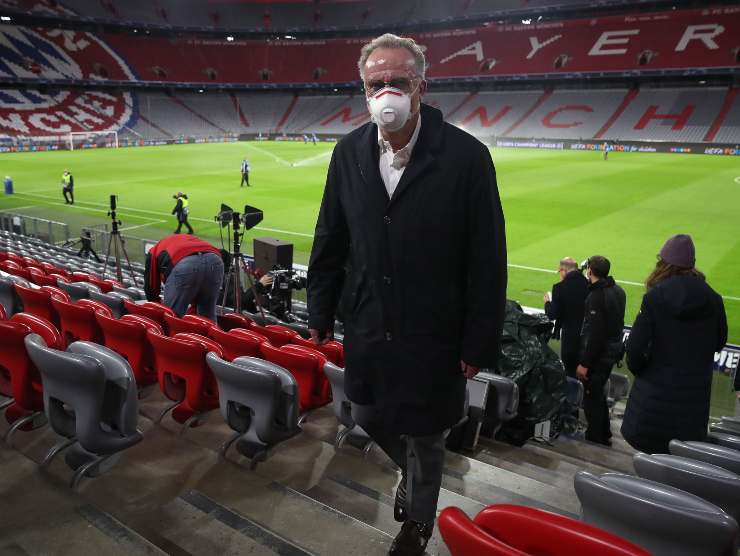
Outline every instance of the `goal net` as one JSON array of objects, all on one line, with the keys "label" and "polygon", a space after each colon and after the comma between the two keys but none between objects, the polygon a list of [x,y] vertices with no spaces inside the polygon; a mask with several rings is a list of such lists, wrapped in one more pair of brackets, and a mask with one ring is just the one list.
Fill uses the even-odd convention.
[{"label": "goal net", "polygon": [[119,148],[118,131],[91,131],[89,132],[70,132],[68,136],[68,141],[69,149],[73,150],[77,148]]}]

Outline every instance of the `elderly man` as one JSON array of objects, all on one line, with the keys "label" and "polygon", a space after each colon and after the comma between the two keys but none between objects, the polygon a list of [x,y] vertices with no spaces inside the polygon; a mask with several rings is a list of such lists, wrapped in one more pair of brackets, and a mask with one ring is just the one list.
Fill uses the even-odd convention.
[{"label": "elderly man", "polygon": [[580,349],[580,337],[584,314],[585,300],[588,294],[588,281],[578,269],[576,261],[568,256],[560,261],[558,273],[560,277],[560,282],[553,285],[552,293],[546,293],[544,299],[544,308],[548,317],[555,322],[555,337],[560,337],[561,345],[561,358],[568,376],[575,378]]},{"label": "elderly man", "polygon": [[446,434],[463,417],[466,379],[475,376],[480,367],[496,368],[505,303],[506,261],[504,221],[493,164],[488,149],[474,137],[444,122],[441,112],[421,102],[426,89],[424,54],[414,41],[386,33],[363,47],[358,64],[372,121],[342,138],[333,152],[316,229],[308,273],[309,328],[317,345],[331,339],[336,310],[344,317],[345,385],[357,421],[401,469],[401,481],[397,489],[394,516],[403,525],[390,550],[391,555],[421,555],[432,533],[442,475]]}]

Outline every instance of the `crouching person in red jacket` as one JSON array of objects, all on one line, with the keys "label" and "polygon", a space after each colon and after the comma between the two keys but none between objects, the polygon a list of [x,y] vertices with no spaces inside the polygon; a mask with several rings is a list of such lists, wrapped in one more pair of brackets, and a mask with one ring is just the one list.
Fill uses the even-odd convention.
[{"label": "crouching person in red jacket", "polygon": [[147,254],[145,269],[145,291],[147,299],[151,301],[159,301],[161,283],[164,284],[163,302],[180,317],[184,315],[192,302],[196,304],[198,314],[214,321],[216,320],[216,306],[224,275],[224,264],[220,250],[209,243],[191,235],[170,235],[159,241]]}]

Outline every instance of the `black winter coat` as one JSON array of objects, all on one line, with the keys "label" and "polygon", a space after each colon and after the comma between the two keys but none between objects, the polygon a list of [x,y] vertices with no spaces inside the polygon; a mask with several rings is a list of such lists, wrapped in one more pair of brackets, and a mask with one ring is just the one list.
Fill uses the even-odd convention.
[{"label": "black winter coat", "polygon": [[586,299],[585,304],[584,318],[581,335],[581,353],[580,358],[581,364],[589,369],[589,376],[596,374],[603,375],[605,381],[612,368],[623,357],[623,343],[624,321],[626,302],[626,295],[623,289],[610,276],[588,285],[589,293]]},{"label": "black winter coat", "polygon": [[459,361],[481,367],[496,368],[503,322],[507,274],[504,222],[493,165],[488,149],[472,136],[443,121],[441,111],[422,104],[420,133],[410,160],[390,200],[379,172],[378,126],[369,122],[338,142],[330,164],[308,271],[308,307],[310,328],[331,331],[338,307],[344,317],[345,389],[354,403],[377,405],[387,429],[404,434],[421,435],[439,432],[452,426],[462,417],[466,384]]},{"label": "black winter coat", "polygon": [[627,364],[636,378],[628,400],[621,431],[625,439],[635,448],[650,453],[667,452],[670,439],[701,440],[706,436],[709,416],[714,353],[723,347],[727,339],[727,320],[722,299],[702,278],[691,276],[675,276],[660,283],[644,295],[640,312],[636,319],[627,343]]},{"label": "black winter coat", "polygon": [[581,272],[574,270],[567,273],[562,281],[552,286],[552,300],[545,303],[545,312],[548,317],[555,322],[555,330],[560,330],[561,352],[565,358],[572,353],[577,359],[579,351],[581,331],[584,315],[585,300],[588,294],[588,281]]}]

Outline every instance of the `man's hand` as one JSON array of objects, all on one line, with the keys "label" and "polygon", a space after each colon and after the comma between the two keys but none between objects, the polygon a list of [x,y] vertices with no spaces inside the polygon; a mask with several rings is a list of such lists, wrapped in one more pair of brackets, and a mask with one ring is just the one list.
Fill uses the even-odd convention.
[{"label": "man's hand", "polygon": [[468,364],[461,360],[460,363],[462,372],[466,379],[470,379],[477,375],[480,369],[477,367]]},{"label": "man's hand", "polygon": [[311,340],[315,345],[322,345],[327,343],[333,339],[333,331],[320,331],[316,329],[309,329]]},{"label": "man's hand", "polygon": [[267,273],[268,274],[264,274],[259,280],[259,283],[264,287],[268,287],[272,286],[274,278],[271,274]]},{"label": "man's hand", "polygon": [[576,370],[576,374],[578,379],[582,381],[586,381],[588,378],[588,373],[589,369],[579,364]]},{"label": "man's hand", "polygon": [[545,303],[551,302],[551,296],[550,292],[545,292],[544,297],[544,299],[543,297]]}]

